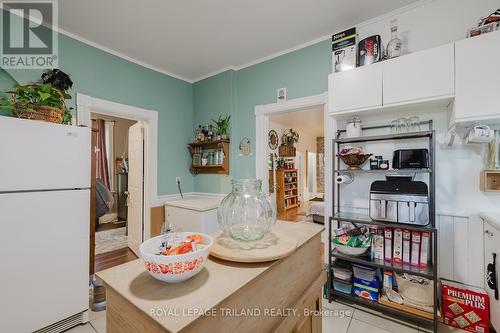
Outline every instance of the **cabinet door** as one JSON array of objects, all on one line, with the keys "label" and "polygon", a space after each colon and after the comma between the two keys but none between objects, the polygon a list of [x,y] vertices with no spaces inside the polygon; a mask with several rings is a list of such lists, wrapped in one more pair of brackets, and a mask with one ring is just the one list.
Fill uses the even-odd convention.
[{"label": "cabinet door", "polygon": [[437,98],[454,94],[454,44],[446,44],[446,45],[388,60],[383,63],[383,104],[387,105]]},{"label": "cabinet door", "polygon": [[382,63],[377,63],[342,72],[332,74],[331,93],[332,112],[336,113],[345,111],[366,109],[380,107],[382,106]]},{"label": "cabinet door", "polygon": [[500,31],[495,31],[490,33],[456,42],[455,46],[456,80],[455,115],[455,120],[476,120],[492,118],[500,118],[500,107],[498,101],[498,95],[500,91],[500,69],[498,57],[500,53]]}]

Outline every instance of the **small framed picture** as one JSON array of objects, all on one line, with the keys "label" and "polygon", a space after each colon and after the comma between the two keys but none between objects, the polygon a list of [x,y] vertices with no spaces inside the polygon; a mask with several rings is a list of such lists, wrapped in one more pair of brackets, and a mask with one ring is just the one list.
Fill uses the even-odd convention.
[{"label": "small framed picture", "polygon": [[279,102],[283,101],[286,101],[287,97],[287,88],[281,88],[277,89],[277,101]]}]

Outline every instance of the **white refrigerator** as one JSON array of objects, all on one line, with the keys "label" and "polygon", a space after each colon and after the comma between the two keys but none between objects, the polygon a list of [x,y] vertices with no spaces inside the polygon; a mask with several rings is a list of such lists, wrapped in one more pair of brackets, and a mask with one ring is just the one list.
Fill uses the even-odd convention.
[{"label": "white refrigerator", "polygon": [[0,332],[32,332],[44,328],[44,332],[59,332],[88,320],[89,268],[90,155],[91,143],[91,129],[0,116],[0,285],[2,290],[0,298]]}]

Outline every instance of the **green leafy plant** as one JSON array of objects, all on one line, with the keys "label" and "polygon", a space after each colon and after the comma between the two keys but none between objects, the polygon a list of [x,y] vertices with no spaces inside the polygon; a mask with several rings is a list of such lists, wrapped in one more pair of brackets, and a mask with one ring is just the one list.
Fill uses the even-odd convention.
[{"label": "green leafy plant", "polygon": [[230,115],[228,115],[225,117],[224,118],[221,114],[218,119],[219,120],[216,120],[212,119],[212,120],[216,125],[217,129],[217,133],[222,136],[226,137],[228,134],[230,122]]},{"label": "green leafy plant", "polygon": [[295,143],[299,142],[299,134],[291,128],[284,130],[281,140],[282,141],[282,145],[286,146],[293,147]]}]

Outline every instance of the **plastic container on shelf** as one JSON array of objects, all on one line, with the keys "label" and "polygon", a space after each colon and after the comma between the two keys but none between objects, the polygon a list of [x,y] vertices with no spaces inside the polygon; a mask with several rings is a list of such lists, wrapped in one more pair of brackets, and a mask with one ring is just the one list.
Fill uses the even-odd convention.
[{"label": "plastic container on shelf", "polygon": [[377,269],[375,268],[370,267],[357,264],[353,264],[353,271],[354,277],[363,280],[369,281],[373,281],[376,279]]},{"label": "plastic container on shelf", "polygon": [[339,260],[336,260],[333,266],[332,265],[333,276],[334,278],[346,281],[352,281],[353,272],[352,268],[352,264],[348,262]]},{"label": "plastic container on shelf", "polygon": [[353,286],[351,282],[346,282],[338,280],[333,280],[333,284],[334,290],[340,292],[344,294],[350,295],[352,294]]}]

